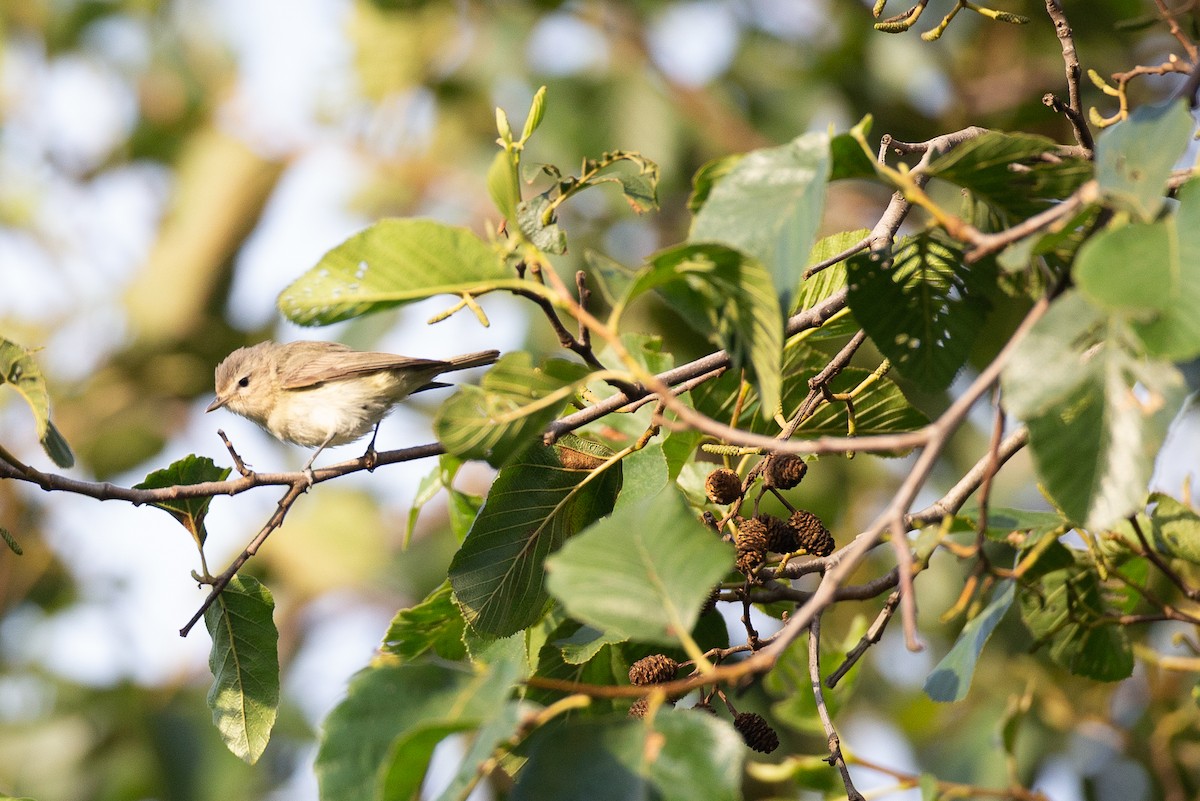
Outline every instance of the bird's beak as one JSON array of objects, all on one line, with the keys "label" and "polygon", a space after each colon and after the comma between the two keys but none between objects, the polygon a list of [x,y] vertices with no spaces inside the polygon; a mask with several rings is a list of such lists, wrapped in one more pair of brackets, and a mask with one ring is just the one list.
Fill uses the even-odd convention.
[{"label": "bird's beak", "polygon": [[229,398],[223,399],[218,396],[206,407],[206,412],[211,412],[223,407],[228,402]]}]

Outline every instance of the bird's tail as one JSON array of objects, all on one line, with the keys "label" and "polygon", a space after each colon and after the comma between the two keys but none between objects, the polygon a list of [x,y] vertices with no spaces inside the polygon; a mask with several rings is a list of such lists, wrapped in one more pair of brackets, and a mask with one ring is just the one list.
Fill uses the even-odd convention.
[{"label": "bird's tail", "polygon": [[447,372],[488,365],[497,361],[500,355],[499,350],[489,350],[458,356],[443,360],[451,366],[447,368],[442,372]]}]

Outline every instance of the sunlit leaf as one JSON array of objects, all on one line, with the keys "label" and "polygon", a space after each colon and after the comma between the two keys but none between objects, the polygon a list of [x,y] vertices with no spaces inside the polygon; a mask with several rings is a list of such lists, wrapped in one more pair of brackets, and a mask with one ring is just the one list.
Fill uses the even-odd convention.
[{"label": "sunlit leaf", "polygon": [[1200,515],[1191,507],[1169,496],[1154,492],[1150,497],[1153,508],[1150,515],[1151,530],[1143,532],[1154,550],[1167,557],[1181,559],[1200,566]]},{"label": "sunlit leaf", "polygon": [[1029,425],[1031,449],[1046,490],[1070,521],[1098,531],[1141,508],[1158,450],[1183,398],[1184,386],[1178,371],[1168,363],[1147,360],[1138,353],[1136,339],[1125,321],[1090,305],[1079,293],[1069,292],[1061,296],[1018,346],[1002,377],[1007,408]]},{"label": "sunlit leaf", "polygon": [[478,386],[465,385],[440,407],[434,419],[435,434],[448,451],[465,459],[482,459],[499,468],[540,438],[544,427],[559,415],[569,398],[564,389],[582,382],[590,372],[586,366],[558,360],[553,365],[554,369],[535,368],[528,352],[518,351],[506,354],[483,377]]},{"label": "sunlit leaf", "polygon": [[699,522],[678,493],[670,491],[621,508],[566,544],[560,552],[547,561],[547,586],[573,617],[604,631],[613,631],[645,642],[672,643],[695,625],[699,611],[712,586],[728,572],[733,560],[732,550]]},{"label": "sunlit leaf", "polygon": [[[909,403],[895,383],[887,376],[869,381],[871,371],[859,368],[846,368],[829,383],[831,393],[848,393],[859,389],[853,400],[857,436],[903,432],[917,430],[928,423],[928,418]],[[790,346],[785,355],[783,408],[786,415],[794,412],[809,393],[807,381],[825,367],[830,357],[802,344]],[[729,420],[738,399],[738,376],[728,373],[717,380],[708,382],[692,393],[696,408],[717,419]],[[799,432],[804,437],[848,435],[848,407],[844,402],[836,401],[819,406],[814,415],[801,425]],[[778,425],[760,416],[757,393],[751,390],[742,401],[741,413],[735,425],[763,434],[778,434]],[[866,382],[865,388],[857,389]]]},{"label": "sunlit leaf", "polygon": [[61,433],[50,420],[49,397],[44,377],[29,351],[10,340],[0,337],[0,385],[8,384],[24,397],[34,414],[39,440],[47,454],[58,467],[67,468],[74,466],[74,456]]},{"label": "sunlit leaf", "polygon": [[695,243],[721,243],[750,255],[762,264],[768,273],[781,306],[788,309],[796,291],[821,219],[831,159],[828,135],[821,133],[808,133],[785,145],[752,151],[736,162],[714,185],[692,223],[688,241]]},{"label": "sunlit leaf", "polygon": [[650,285],[657,287],[666,300],[699,331],[712,338],[730,354],[735,370],[750,366],[759,392],[766,400],[765,416],[770,417],[779,401],[781,389],[780,369],[783,340],[783,318],[780,303],[771,288],[769,276],[758,261],[723,245],[689,244],[662,251],[650,258],[650,270],[636,282],[631,294]]},{"label": "sunlit leaf", "polygon": [[519,181],[512,163],[512,157],[504,150],[500,150],[494,157],[487,174],[487,187],[494,204],[506,220],[515,221],[517,214],[517,207],[521,200]]},{"label": "sunlit leaf", "polygon": [[1200,354],[1200,315],[1195,314],[1200,305],[1200,182],[1192,181],[1179,191],[1180,202],[1176,212],[1152,223],[1134,224],[1102,231],[1087,241],[1080,250],[1073,273],[1082,292],[1102,308],[1126,313],[1149,354],[1175,361],[1191,359]]},{"label": "sunlit leaf", "polygon": [[265,750],[275,720],[279,699],[278,633],[272,618],[274,604],[270,592],[254,578],[235,576],[205,614],[205,622],[213,641],[209,661],[214,683],[208,694],[208,703],[212,711],[213,721],[228,749],[242,760],[254,764]]},{"label": "sunlit leaf", "polygon": [[381,652],[393,655],[404,661],[411,661],[424,653],[431,652],[448,661],[456,661],[465,658],[466,650],[462,640],[465,623],[461,613],[454,603],[450,586],[447,580],[415,606],[399,610],[393,618],[380,646]]},{"label": "sunlit leaf", "polygon": [[694,215],[701,209],[716,185],[723,178],[744,158],[745,154],[737,153],[719,157],[703,164],[692,178],[692,191],[688,198],[687,209]]},{"label": "sunlit leaf", "polygon": [[[158,489],[226,480],[231,472],[231,468],[218,468],[210,457],[189,455],[165,468],[150,473],[135,489]],[[198,545],[202,546],[206,540],[207,534],[204,522],[212,497],[196,497],[155,502],[154,505],[165,510],[180,522],[189,532]]]},{"label": "sunlit leaf", "polygon": [[493,250],[467,229],[421,219],[384,219],[358,233],[324,255],[320,262],[281,292],[276,305],[288,319],[301,325],[326,325],[442,294],[452,295],[522,285],[522,281],[512,274]]},{"label": "sunlit leaf", "polygon": [[568,436],[552,447],[533,446],[500,471],[464,543],[451,562],[449,576],[456,598],[468,623],[477,631],[493,636],[506,636],[535,623],[544,612],[550,598],[543,584],[545,557],[591,523],[610,512],[622,482],[619,463],[592,477],[611,452],[601,446]]},{"label": "sunlit leaf", "polygon": [[965,188],[993,208],[1012,218],[1019,219],[1031,216],[1069,195],[1092,175],[1092,163],[1084,159],[1044,158],[1046,154],[1053,156],[1060,147],[1050,139],[1030,134],[990,131],[959,144],[933,161],[927,171],[931,175]]},{"label": "sunlit leaf", "polygon": [[946,387],[963,365],[981,329],[990,304],[985,295],[992,279],[986,264],[964,265],[961,248],[935,233],[923,233],[902,242],[891,255],[861,252],[847,262],[849,289],[848,302],[856,318],[882,353],[887,356],[901,373],[932,391]]},{"label": "sunlit leaf", "polygon": [[1098,137],[1095,156],[1097,180],[1106,198],[1120,208],[1132,212],[1147,222],[1155,218],[1164,203],[1166,184],[1172,170],[1188,146],[1195,124],[1186,102],[1181,99],[1159,106],[1140,105],[1127,119],[1107,129]]}]

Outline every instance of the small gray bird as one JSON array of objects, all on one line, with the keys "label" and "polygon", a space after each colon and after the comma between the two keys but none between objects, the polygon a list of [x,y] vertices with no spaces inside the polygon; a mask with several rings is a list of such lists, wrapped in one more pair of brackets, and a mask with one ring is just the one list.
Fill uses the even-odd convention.
[{"label": "small gray bird", "polygon": [[[432,380],[443,373],[492,364],[499,358],[499,351],[490,350],[439,360],[414,358],[385,353],[356,351],[336,342],[300,341],[283,344],[266,341],[231,352],[215,369],[216,398],[207,408],[208,413],[223,407],[258,424],[279,440],[317,449],[304,467],[306,473],[324,447],[354,442],[373,429],[377,432],[380,421],[402,400],[415,392],[449,385]],[[374,453],[374,436],[366,453]]]}]

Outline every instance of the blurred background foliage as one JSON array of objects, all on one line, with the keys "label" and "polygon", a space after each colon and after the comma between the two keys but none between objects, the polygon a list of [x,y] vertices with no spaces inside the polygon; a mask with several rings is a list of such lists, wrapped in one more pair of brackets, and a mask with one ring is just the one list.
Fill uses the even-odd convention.
[{"label": "blurred background foliage", "polygon": [[[264,338],[310,335],[409,351],[433,345],[421,308],[308,335],[281,323],[273,310],[276,292],[351,232],[380,216],[429,216],[481,230],[497,220],[483,183],[494,149],[496,105],[519,121],[536,87],[549,85],[549,109],[530,159],[573,170],[581,159],[619,148],[638,151],[660,164],[662,212],[635,218],[615,194],[588,193],[562,219],[573,247],[560,266],[571,271],[590,247],[630,265],[685,236],[690,176],[707,160],[874,115],[874,132],[913,142],[973,124],[1070,140],[1067,125],[1040,102],[1045,92],[1065,93],[1061,50],[1040,1],[1008,0],[1002,7],[1034,18],[1028,26],[1000,25],[964,13],[939,42],[873,31],[868,1],[706,0],[699,2],[403,2],[399,0],[25,0],[0,4],[0,332],[32,348],[52,382],[55,418],[81,459],[74,474],[130,484],[188,451],[225,459],[213,430],[227,425],[244,455],[266,470],[298,455],[225,420],[202,417],[216,361],[237,346]],[[278,600],[286,705],[266,760],[250,769],[225,752],[207,720],[205,643],[179,643],[174,631],[197,602],[186,535],[159,513],[42,495],[0,482],[0,525],[15,534],[26,554],[0,550],[0,790],[50,800],[311,798],[312,731],[381,635],[389,615],[439,584],[455,544],[448,510],[426,506],[412,546],[400,550],[416,479],[433,466],[419,465],[313,493],[252,565]],[[1188,678],[1142,662],[1134,678],[1113,686],[1066,678],[1036,654],[1019,624],[1005,624],[990,644],[967,702],[936,706],[919,692],[926,674],[963,622],[938,620],[957,598],[963,571],[947,557],[918,583],[928,651],[912,656],[889,632],[839,720],[848,749],[892,766],[985,785],[1012,770],[1060,800],[1148,798],[1193,791],[1178,776],[1200,775],[1196,707],[1183,705]],[[1150,1],[1096,0],[1067,6],[1084,66],[1106,74],[1161,60],[1174,46]],[[860,459],[817,472],[805,485],[806,501],[838,533],[856,532],[890,494],[903,463]],[[491,332],[459,325],[440,354],[488,346],[551,352],[556,343],[545,327],[529,327],[520,309],[501,305]],[[824,233],[873,225],[888,195],[875,185],[844,182],[831,188]],[[272,498],[215,500],[210,525],[217,549],[239,549],[270,511]],[[0,396],[0,442],[37,463],[39,451],[24,407]],[[702,348],[666,311],[649,309],[636,323],[661,332],[680,361]],[[1016,505],[1041,503],[1020,458],[1003,473],[997,496]],[[950,455],[956,469],[973,462],[987,438],[985,413]],[[1021,737],[1010,761],[998,746],[998,724],[1019,718]],[[1132,87],[1135,103],[1163,96],[1171,80],[1149,77]],[[468,466],[457,484],[481,494],[491,477]],[[1110,115],[1112,101],[1084,81],[1084,103]],[[410,420],[413,442],[429,440],[428,425]],[[1162,490],[1179,493],[1178,480],[1166,469]],[[812,736],[798,740],[814,755],[824,746]],[[750,789],[769,796],[769,776]]]}]

